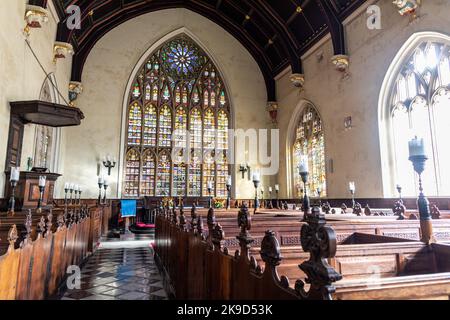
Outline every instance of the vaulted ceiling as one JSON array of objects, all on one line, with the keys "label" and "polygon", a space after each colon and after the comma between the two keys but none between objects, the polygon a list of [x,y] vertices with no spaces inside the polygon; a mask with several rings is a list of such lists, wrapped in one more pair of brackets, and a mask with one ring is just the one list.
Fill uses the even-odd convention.
[{"label": "vaulted ceiling", "polygon": [[[201,14],[221,26],[243,44],[258,63],[265,79],[270,100],[275,100],[275,86],[274,77],[290,64],[294,73],[302,73],[302,69],[300,57],[313,45],[330,31],[335,54],[346,54],[344,32],[342,21],[367,0],[55,0],[56,7],[61,20],[58,30],[56,41],[71,42],[75,50],[72,74],[72,81],[80,81],[85,61],[91,49],[100,38],[113,28],[130,19],[146,13],[169,8],[185,8]],[[72,31],[67,29],[66,22],[69,15],[66,11],[70,5],[78,5],[82,12],[82,22],[81,29]],[[47,0],[30,0],[30,3],[46,5]]]}]

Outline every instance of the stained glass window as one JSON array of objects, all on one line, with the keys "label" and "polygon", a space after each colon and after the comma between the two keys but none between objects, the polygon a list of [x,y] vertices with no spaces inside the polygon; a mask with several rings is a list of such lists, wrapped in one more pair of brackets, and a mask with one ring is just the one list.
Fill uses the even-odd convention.
[{"label": "stained glass window", "polygon": [[151,150],[145,150],[142,161],[141,185],[141,194],[147,196],[154,196],[155,176],[155,156]]},{"label": "stained glass window", "polygon": [[294,194],[299,198],[304,188],[303,183],[299,174],[298,168],[301,161],[308,161],[309,169],[310,172],[308,182],[307,189],[310,196],[317,196],[317,189],[320,188],[321,192],[321,196],[326,196],[326,179],[324,138],[321,119],[315,108],[311,105],[307,105],[301,114],[300,119],[295,132],[295,141],[293,147],[293,162],[294,184]]},{"label": "stained glass window", "polygon": [[156,108],[154,105],[149,105],[145,108],[144,119],[144,128],[143,143],[146,147],[147,146],[155,147],[156,145],[157,119],[157,115]]},{"label": "stained glass window", "polygon": [[170,196],[170,192],[171,170],[171,163],[169,157],[168,151],[164,151],[159,155],[157,175],[157,179],[156,196]]},{"label": "stained glass window", "polygon": [[407,196],[416,196],[418,188],[418,179],[409,160],[408,141],[415,136],[423,138],[427,148],[428,159],[423,176],[427,178],[423,182],[427,195],[434,196],[450,196],[450,165],[450,152],[448,146],[448,139],[450,132],[450,44],[433,41],[424,41],[415,48],[403,61],[391,93],[390,107],[392,133],[391,137],[393,148],[394,177],[393,183],[402,185],[402,193]]},{"label": "stained glass window", "polygon": [[[182,35],[167,42],[150,55],[139,72],[130,89],[127,123],[127,161],[124,177],[123,195],[131,197],[142,196],[186,196],[196,197],[208,195],[207,189],[208,181],[213,184],[212,196],[226,197],[225,181],[229,171],[227,155],[230,108],[224,84],[217,69],[207,55],[188,36]],[[191,148],[188,152],[179,150],[187,145]],[[175,130],[188,130],[189,135],[183,133]]]},{"label": "stained glass window", "polygon": [[135,149],[131,149],[127,154],[126,160],[125,179],[125,193],[130,196],[138,196],[139,192],[139,185],[140,165],[140,161],[139,152]]},{"label": "stained glass window", "polygon": [[131,145],[139,145],[141,144],[141,140],[142,128],[141,130],[142,122],[142,111],[140,105],[136,102],[131,105],[129,112],[128,131],[128,144]]}]

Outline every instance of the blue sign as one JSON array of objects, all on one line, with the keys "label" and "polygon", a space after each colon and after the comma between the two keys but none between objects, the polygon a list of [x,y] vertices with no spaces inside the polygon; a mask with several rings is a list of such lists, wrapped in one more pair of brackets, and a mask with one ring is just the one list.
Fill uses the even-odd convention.
[{"label": "blue sign", "polygon": [[121,200],[121,216],[124,217],[135,217],[136,215],[137,201],[135,200]]}]

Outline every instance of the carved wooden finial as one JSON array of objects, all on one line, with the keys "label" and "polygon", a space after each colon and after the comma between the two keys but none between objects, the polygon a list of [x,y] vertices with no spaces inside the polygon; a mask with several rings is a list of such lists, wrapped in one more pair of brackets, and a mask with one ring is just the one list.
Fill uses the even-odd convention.
[{"label": "carved wooden finial", "polygon": [[198,216],[197,221],[197,225],[196,223],[197,228],[197,232],[199,235],[203,235],[204,226],[202,217],[200,216]]},{"label": "carved wooden finial", "polygon": [[347,206],[344,202],[341,206],[341,214],[346,214],[347,212],[348,207]]},{"label": "carved wooden finial", "polygon": [[18,237],[18,232],[16,224],[12,225],[8,233],[8,235],[7,239],[9,243],[9,245],[13,247],[19,236]]},{"label": "carved wooden finial", "polygon": [[419,216],[418,218],[417,214],[413,213],[411,215],[410,213],[409,219],[412,220],[419,220]]},{"label": "carved wooden finial", "polygon": [[240,236],[244,236],[248,235],[248,232],[251,228],[251,218],[247,205],[247,203],[244,203],[240,210],[238,214],[238,225],[240,229]]},{"label": "carved wooden finial", "polygon": [[322,205],[322,211],[326,214],[330,214],[331,210],[331,207],[329,202],[328,201],[326,202]]},{"label": "carved wooden finial", "polygon": [[51,234],[52,223],[53,215],[52,209],[51,208],[47,216],[47,221],[46,225],[47,229],[46,232],[46,236],[50,234]]},{"label": "carved wooden finial", "polygon": [[45,228],[46,224],[45,221],[45,217],[43,216],[41,216],[39,223],[37,225],[37,230],[38,234],[42,236],[45,232]]},{"label": "carved wooden finial", "polygon": [[[191,209],[191,230],[195,230],[197,221],[197,208],[194,202]],[[212,209],[211,207],[210,209]]]},{"label": "carved wooden finial", "polygon": [[328,264],[327,259],[335,256],[337,247],[336,234],[332,228],[325,226],[326,222],[325,215],[321,213],[319,208],[314,207],[310,215],[307,215],[306,222],[301,229],[301,244],[304,251],[310,253],[310,257],[308,261],[303,262],[299,267],[307,276],[306,282],[311,284],[310,290],[307,293],[304,289],[305,283],[301,280],[297,280],[295,287],[297,292],[305,299],[310,299],[331,300],[331,295],[335,290],[332,283],[342,279],[342,276],[337,272]]},{"label": "carved wooden finial", "polygon": [[266,263],[266,266],[274,267],[279,265],[282,259],[280,246],[275,234],[272,230],[265,231],[265,236],[261,243],[261,250],[260,252],[262,260]]},{"label": "carved wooden finial", "polygon": [[31,238],[32,226],[32,214],[31,209],[27,212],[25,220],[25,226],[27,234],[26,237],[27,240]]},{"label": "carved wooden finial", "polygon": [[180,206],[180,212],[179,221],[179,225],[182,230],[185,230],[186,222],[186,218],[184,214],[184,210],[183,206],[181,202],[181,200],[179,201],[181,205]]},{"label": "carved wooden finial", "polygon": [[364,209],[364,214],[367,216],[371,216],[372,214],[371,210],[368,204],[367,203]]},{"label": "carved wooden finial", "polygon": [[404,205],[402,201],[398,200],[399,201],[396,201],[394,206],[393,208],[393,212],[395,216],[398,216],[398,220],[404,220],[405,218],[406,207]]},{"label": "carved wooden finial", "polygon": [[431,204],[430,207],[430,211],[432,219],[440,219],[441,214],[439,209],[436,204]]},{"label": "carved wooden finial", "polygon": [[215,248],[220,249],[222,246],[222,242],[225,236],[225,234],[221,225],[220,224],[216,224],[212,231],[212,235],[211,236],[212,242]]},{"label": "carved wooden finial", "polygon": [[354,214],[358,216],[362,216],[362,207],[360,203],[356,202],[354,207],[353,210],[353,214]]},{"label": "carved wooden finial", "polygon": [[57,220],[58,229],[60,229],[64,227],[65,225],[64,216],[62,213],[58,215]]}]

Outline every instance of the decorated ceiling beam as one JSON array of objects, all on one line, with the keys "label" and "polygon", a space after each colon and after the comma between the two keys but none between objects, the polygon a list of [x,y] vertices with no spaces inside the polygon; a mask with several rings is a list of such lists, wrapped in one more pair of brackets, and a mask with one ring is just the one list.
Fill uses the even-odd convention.
[{"label": "decorated ceiling beam", "polygon": [[331,35],[332,42],[334,51],[334,55],[332,59],[333,63],[339,71],[346,72],[348,68],[349,61],[346,49],[345,32],[343,24],[339,16],[339,13],[336,8],[333,4],[334,2],[327,0],[316,0],[321,10],[326,18],[328,28]]},{"label": "decorated ceiling beam", "polygon": [[[95,23],[89,30],[80,34],[75,30],[69,30],[66,25],[67,15],[65,12],[58,26],[57,37],[57,42],[72,43],[75,52],[73,61],[72,74],[72,81],[80,82],[85,62],[90,52],[98,40],[105,34],[117,26],[130,19],[149,12],[176,7],[184,7],[200,14],[206,17],[220,25],[229,32],[239,41],[244,45],[259,65],[265,80],[269,100],[274,100],[276,95],[274,76],[272,72],[273,67],[270,60],[265,53],[263,48],[244,30],[236,23],[228,18],[220,12],[216,11],[214,6],[199,5],[196,3],[186,3],[183,1],[166,3],[164,7],[164,2],[154,3],[141,2],[141,5],[137,5],[132,8],[126,8],[122,7],[115,11],[110,13],[108,19],[104,19]],[[82,20],[84,21],[87,16],[99,7],[91,5],[97,3],[92,1],[89,7],[82,8]]]},{"label": "decorated ceiling beam", "polygon": [[256,10],[261,13],[261,15],[265,20],[266,24],[271,24],[271,20],[277,35],[283,45],[289,56],[289,60],[291,65],[292,73],[303,73],[300,56],[298,55],[299,47],[298,41],[278,14],[274,11],[270,5],[263,1],[255,0],[245,0],[249,5]]}]

